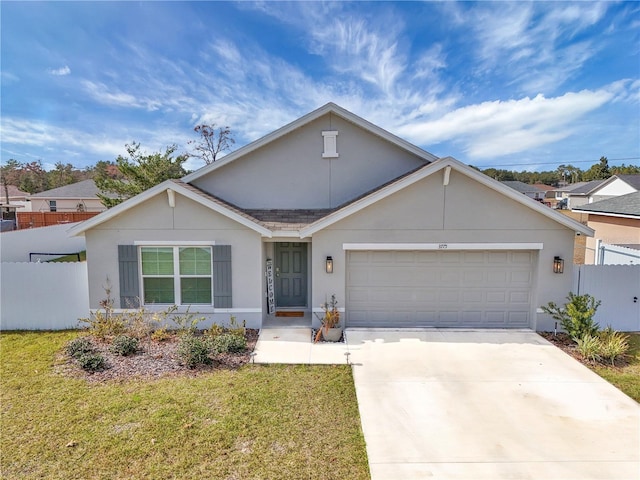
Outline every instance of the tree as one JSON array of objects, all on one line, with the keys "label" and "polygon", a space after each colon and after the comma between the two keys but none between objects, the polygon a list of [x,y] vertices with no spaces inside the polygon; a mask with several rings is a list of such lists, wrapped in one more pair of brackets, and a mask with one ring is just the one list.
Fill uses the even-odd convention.
[{"label": "tree", "polygon": [[19,186],[20,190],[27,192],[31,194],[42,192],[48,189],[47,173],[42,166],[42,162],[39,160],[22,165],[20,180]]},{"label": "tree", "polygon": [[17,186],[19,184],[20,174],[22,166],[18,161],[14,159],[9,159],[5,165],[0,165],[0,183],[2,183],[3,191],[5,199],[5,203],[9,205],[9,199],[8,186],[11,185]]},{"label": "tree", "polygon": [[613,175],[635,175],[640,174],[640,166],[630,165],[626,166],[624,163],[619,166],[611,167],[610,170]]},{"label": "tree", "polygon": [[589,169],[583,173],[583,180],[588,181],[604,179],[611,177],[611,173],[609,169],[607,157],[600,157],[599,163],[595,164]]},{"label": "tree", "polygon": [[74,166],[68,163],[66,165],[61,162],[57,162],[55,165],[55,169],[49,172],[48,177],[48,182],[49,188],[55,188],[60,187],[71,184],[76,182],[74,175]]},{"label": "tree", "polygon": [[207,166],[216,161],[217,157],[220,152],[230,150],[235,141],[229,126],[222,127],[218,127],[214,124],[203,124],[195,126],[194,131],[200,135],[199,140],[192,140],[187,143],[194,146],[192,153],[188,154],[192,157],[199,158],[204,161]]},{"label": "tree", "polygon": [[98,196],[106,207],[110,208],[168,179],[180,178],[187,173],[182,164],[188,159],[187,155],[172,156],[177,149],[176,145],[167,146],[164,153],[143,154],[140,150],[140,144],[134,142],[125,146],[129,157],[117,156],[116,165],[123,178],[113,178],[103,172],[98,172],[94,180],[98,189],[102,192]]}]

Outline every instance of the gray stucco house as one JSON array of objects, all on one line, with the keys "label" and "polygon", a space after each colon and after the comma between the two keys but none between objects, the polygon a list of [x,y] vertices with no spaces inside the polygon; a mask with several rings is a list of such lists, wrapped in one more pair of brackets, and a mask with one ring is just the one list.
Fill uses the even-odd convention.
[{"label": "gray stucco house", "polygon": [[[561,302],[572,288],[572,259],[575,234],[592,235],[594,231],[449,157],[439,158],[374,125],[331,102],[268,135],[179,180],[165,182],[71,229],[71,234],[86,236],[91,308],[97,309],[104,296],[103,286],[108,276],[119,308],[132,308],[141,304],[154,309],[176,304],[218,323],[226,323],[231,313],[255,328],[276,311],[291,310],[316,313],[329,296],[336,294],[347,326],[415,326],[548,329],[553,325],[536,307],[551,301]],[[554,260],[566,259],[563,273],[554,273]]]}]

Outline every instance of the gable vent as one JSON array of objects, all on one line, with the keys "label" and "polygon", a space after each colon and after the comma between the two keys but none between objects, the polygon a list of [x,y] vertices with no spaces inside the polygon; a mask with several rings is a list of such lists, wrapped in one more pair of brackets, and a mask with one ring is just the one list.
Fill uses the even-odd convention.
[{"label": "gable vent", "polygon": [[322,134],[324,142],[324,151],[322,155],[323,158],[337,158],[340,156],[337,152],[337,141],[338,131],[323,131]]}]

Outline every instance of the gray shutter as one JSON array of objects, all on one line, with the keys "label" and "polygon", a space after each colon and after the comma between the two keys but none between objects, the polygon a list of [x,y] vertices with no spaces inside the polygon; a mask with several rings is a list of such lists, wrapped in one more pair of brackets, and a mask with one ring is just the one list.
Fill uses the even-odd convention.
[{"label": "gray shutter", "polygon": [[119,276],[120,294],[120,308],[138,308],[140,305],[140,295],[138,265],[138,248],[134,245],[118,245]]},{"label": "gray shutter", "polygon": [[232,308],[232,282],[231,259],[231,245],[213,245],[213,273],[214,295],[214,307],[221,308]]}]

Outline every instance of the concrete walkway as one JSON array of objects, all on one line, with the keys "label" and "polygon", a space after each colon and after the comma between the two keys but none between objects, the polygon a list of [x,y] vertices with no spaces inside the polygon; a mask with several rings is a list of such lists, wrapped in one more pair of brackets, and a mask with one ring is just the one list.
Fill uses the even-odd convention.
[{"label": "concrete walkway", "polygon": [[266,328],[261,330],[255,351],[254,363],[306,364],[346,364],[348,348],[346,343],[312,343],[312,328],[288,328]]}]

